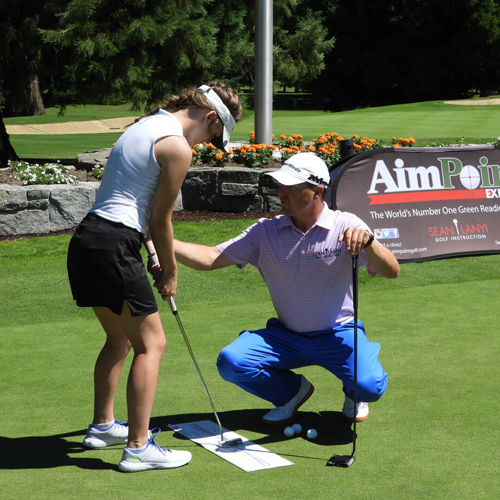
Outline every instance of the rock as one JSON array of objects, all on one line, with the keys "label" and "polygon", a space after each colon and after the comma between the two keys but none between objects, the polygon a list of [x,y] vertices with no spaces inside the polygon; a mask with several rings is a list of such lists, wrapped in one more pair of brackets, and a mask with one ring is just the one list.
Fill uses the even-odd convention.
[{"label": "rock", "polygon": [[243,167],[226,167],[219,170],[219,180],[220,184],[225,183],[252,184],[258,185],[259,181],[260,169],[251,169]]},{"label": "rock", "polygon": [[58,185],[52,187],[49,200],[50,204],[50,230],[56,232],[77,226],[87,213],[95,200],[96,192],[100,184],[96,182],[89,182],[87,183],[81,183],[74,185]]},{"label": "rock", "polygon": [[248,184],[230,183],[226,182],[221,184],[221,192],[222,196],[242,196],[251,194],[254,195],[258,193],[258,184]]},{"label": "rock", "polygon": [[104,167],[106,164],[110,153],[112,148],[106,148],[83,153],[77,155],[77,162],[78,160],[77,168],[86,170],[90,171],[96,166]]},{"label": "rock", "polygon": [[[27,208],[28,204],[26,189],[21,186],[6,184],[2,184],[0,187],[0,214],[11,212],[15,212]],[[0,223],[1,225],[1,218]]]},{"label": "rock", "polygon": [[49,210],[23,210],[10,214],[0,214],[0,236],[13,236],[29,234],[48,234],[50,231],[49,214]]},{"label": "rock", "polygon": [[185,210],[210,210],[219,211],[220,203],[218,192],[218,174],[220,169],[192,168],[187,175],[181,189],[182,194],[183,206]]}]

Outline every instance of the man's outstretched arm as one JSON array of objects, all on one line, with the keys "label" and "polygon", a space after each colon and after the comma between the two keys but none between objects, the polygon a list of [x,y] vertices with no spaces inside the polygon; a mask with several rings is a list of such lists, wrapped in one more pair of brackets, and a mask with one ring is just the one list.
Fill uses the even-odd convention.
[{"label": "man's outstretched arm", "polygon": [[197,270],[208,271],[230,266],[231,265],[235,265],[235,263],[223,255],[216,247],[212,247],[174,240],[174,251],[176,260],[186,266]]}]

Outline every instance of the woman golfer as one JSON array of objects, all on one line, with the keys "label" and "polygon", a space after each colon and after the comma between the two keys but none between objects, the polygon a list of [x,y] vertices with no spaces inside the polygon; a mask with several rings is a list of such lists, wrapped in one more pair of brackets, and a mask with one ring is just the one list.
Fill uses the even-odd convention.
[{"label": "woman golfer", "polygon": [[[172,211],[183,181],[190,167],[192,156],[191,145],[208,141],[221,148],[227,148],[230,133],[242,114],[240,101],[232,88],[216,80],[172,97],[160,108],[140,119],[121,136],[111,152],[94,205],[77,229],[70,243],[68,253],[68,272],[73,296],[78,306],[92,307],[106,334],[106,341],[97,359],[94,374],[94,417],[83,442],[85,447],[96,448],[126,442],[119,468],[124,471],[136,471],[183,466],[191,460],[191,454],[186,451],[174,451],[158,447],[148,427],[159,373],[159,366],[166,342],[155,299],[140,253],[141,243],[145,244],[149,254],[149,266],[160,265],[154,275],[156,287],[164,300],[176,294],[177,268],[173,250]],[[127,388],[128,426],[114,419],[114,398],[126,356],[132,347],[134,353]]]}]

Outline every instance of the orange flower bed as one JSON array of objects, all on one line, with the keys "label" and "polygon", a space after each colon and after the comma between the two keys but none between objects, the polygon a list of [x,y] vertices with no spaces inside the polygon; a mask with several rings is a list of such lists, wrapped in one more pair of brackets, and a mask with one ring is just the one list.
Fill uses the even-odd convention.
[{"label": "orange flower bed", "polygon": [[[293,134],[289,136],[281,134],[278,143],[269,145],[263,144],[255,144],[255,132],[251,131],[249,144],[239,146],[227,153],[208,143],[198,144],[192,148],[193,156],[193,165],[199,164],[207,164],[219,166],[232,162],[253,168],[266,166],[279,158],[283,162],[292,155],[301,152],[313,152],[323,159],[327,165],[331,166],[340,159],[340,142],[345,139],[336,132],[329,132],[322,134],[317,138],[312,139],[312,144],[306,145],[301,134]],[[372,138],[363,137],[355,134],[352,137],[355,152],[377,149],[382,147],[382,142]],[[392,147],[412,147],[415,142],[415,138],[401,138],[391,137]],[[278,155],[272,153],[278,151]]]}]

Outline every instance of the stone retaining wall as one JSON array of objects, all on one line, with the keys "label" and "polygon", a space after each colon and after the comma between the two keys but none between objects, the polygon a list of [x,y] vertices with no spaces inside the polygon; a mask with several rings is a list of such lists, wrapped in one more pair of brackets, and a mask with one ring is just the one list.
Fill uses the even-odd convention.
[{"label": "stone retaining wall", "polygon": [[0,185],[0,236],[12,236],[32,234],[46,234],[76,227],[88,211],[95,199],[95,193],[100,183],[94,182],[71,185],[42,185],[34,186]]},{"label": "stone retaining wall", "polygon": [[[47,234],[76,227],[93,204],[99,183],[90,182],[67,185],[46,185],[34,186],[0,185],[0,236],[13,236],[35,234]],[[247,211],[264,212],[277,212],[280,208],[279,199],[268,175],[263,177],[263,173],[272,169],[224,168],[202,168],[190,169],[183,185],[175,206],[174,210],[204,210],[226,212],[243,212]]]},{"label": "stone retaining wall", "polygon": [[187,175],[181,190],[183,201],[183,209],[188,210],[204,210],[239,213],[248,211],[253,212],[274,212],[279,211],[281,207],[271,177],[262,175],[274,169],[253,169],[242,167],[210,168],[191,168]]}]

